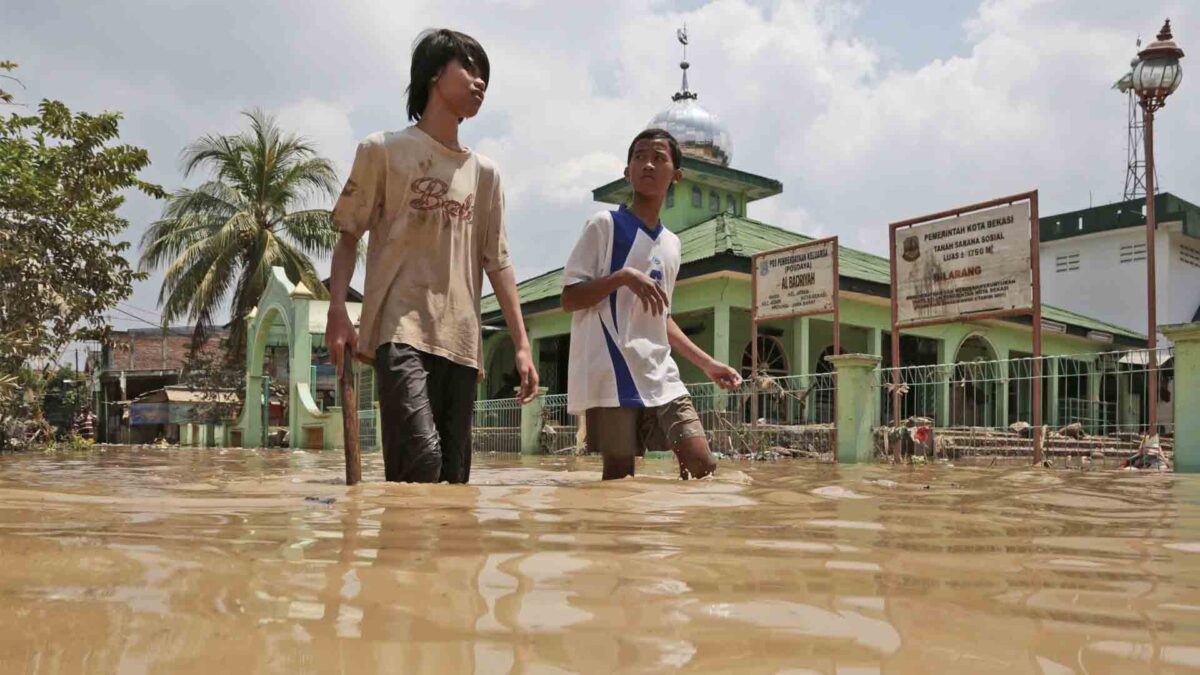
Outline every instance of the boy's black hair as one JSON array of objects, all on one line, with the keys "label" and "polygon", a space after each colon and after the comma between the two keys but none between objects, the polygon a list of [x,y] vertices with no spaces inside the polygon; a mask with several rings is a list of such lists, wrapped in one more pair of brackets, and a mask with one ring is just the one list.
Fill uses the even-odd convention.
[{"label": "boy's black hair", "polygon": [[407,89],[407,116],[410,121],[419,121],[427,105],[434,78],[450,60],[458,59],[465,67],[475,66],[479,76],[486,84],[490,79],[490,62],[482,46],[472,37],[463,33],[444,28],[427,30],[420,35],[413,50],[410,69],[410,83]]},{"label": "boy's black hair", "polygon": [[627,155],[627,164],[631,161],[635,146],[639,140],[655,140],[659,139],[666,140],[668,144],[673,165],[675,169],[681,168],[682,154],[678,143],[674,136],[666,130],[659,128],[648,128],[639,133],[630,144]]}]

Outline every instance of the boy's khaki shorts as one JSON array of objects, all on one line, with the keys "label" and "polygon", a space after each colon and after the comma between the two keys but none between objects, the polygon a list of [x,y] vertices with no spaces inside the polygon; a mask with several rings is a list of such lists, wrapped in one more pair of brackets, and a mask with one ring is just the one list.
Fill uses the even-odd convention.
[{"label": "boy's khaki shorts", "polygon": [[645,451],[672,451],[684,439],[705,436],[705,431],[690,398],[686,395],[659,406],[642,408],[626,407],[587,409],[585,416],[587,451],[611,458],[643,456]]}]

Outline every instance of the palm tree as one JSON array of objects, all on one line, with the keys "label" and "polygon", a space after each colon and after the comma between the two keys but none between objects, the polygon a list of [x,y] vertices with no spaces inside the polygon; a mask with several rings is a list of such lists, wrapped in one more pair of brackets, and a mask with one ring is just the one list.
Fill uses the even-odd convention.
[{"label": "palm tree", "polygon": [[188,146],[182,154],[185,178],[201,167],[211,172],[211,179],[194,189],[181,189],[170,197],[161,219],[153,223],[142,238],[140,268],[144,273],[167,266],[158,301],[164,323],[185,319],[194,321],[193,349],[197,348],[214,322],[214,314],[230,300],[231,326],[228,355],[237,364],[245,347],[245,316],[257,305],[273,266],[281,266],[292,282],[302,281],[319,298],[326,294],[309,256],[329,254],[339,237],[328,210],[308,207],[314,198],[336,195],[339,187],[333,163],[319,155],[306,139],[279,129],[273,117],[256,110],[245,113],[251,128],[235,136],[207,135]]}]

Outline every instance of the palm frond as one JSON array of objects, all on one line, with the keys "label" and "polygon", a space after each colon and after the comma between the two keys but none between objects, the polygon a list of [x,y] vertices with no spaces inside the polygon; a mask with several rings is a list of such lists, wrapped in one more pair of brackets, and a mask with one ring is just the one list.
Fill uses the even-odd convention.
[{"label": "palm frond", "polygon": [[312,209],[290,213],[283,217],[277,230],[284,235],[307,255],[327,256],[331,253],[339,237],[339,232],[333,223],[330,211],[319,209]]}]

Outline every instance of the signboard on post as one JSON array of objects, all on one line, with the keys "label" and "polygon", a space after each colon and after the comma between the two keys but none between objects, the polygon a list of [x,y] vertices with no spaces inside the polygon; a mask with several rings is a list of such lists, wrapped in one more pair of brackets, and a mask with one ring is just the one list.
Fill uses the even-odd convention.
[{"label": "signboard on post", "polygon": [[837,255],[837,239],[825,239],[799,246],[762,253],[755,256],[755,318],[760,321],[834,312],[836,307],[835,298],[837,287],[837,279],[834,273]]},{"label": "signboard on post", "polygon": [[889,234],[892,291],[891,304],[892,402],[893,424],[900,425],[901,368],[900,335],[901,329],[971,320],[979,320],[1028,315],[1032,320],[1033,378],[1032,407],[1035,462],[1041,462],[1041,314],[1039,258],[1038,191],[1027,192],[891,224]]},{"label": "signboard on post", "polygon": [[1031,264],[1030,229],[1030,203],[1022,202],[903,228],[892,229],[893,245],[899,256],[895,260],[895,287],[897,291],[897,323],[901,325],[950,322],[969,318],[973,315],[998,312],[1032,311],[1034,305]]},{"label": "signboard on post", "polygon": [[[752,334],[751,338],[752,360],[752,390],[758,381],[758,324],[763,321],[780,320],[818,314],[832,314],[834,355],[840,353],[840,322],[838,306],[839,282],[838,263],[839,249],[837,236],[762,252],[752,256]],[[753,443],[757,444],[758,394],[754,390],[751,401],[751,422]]]}]

